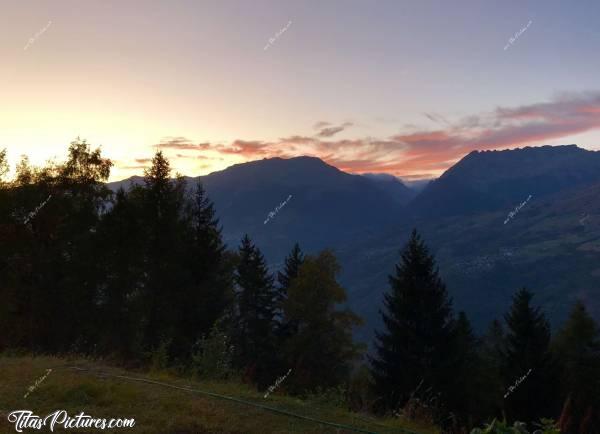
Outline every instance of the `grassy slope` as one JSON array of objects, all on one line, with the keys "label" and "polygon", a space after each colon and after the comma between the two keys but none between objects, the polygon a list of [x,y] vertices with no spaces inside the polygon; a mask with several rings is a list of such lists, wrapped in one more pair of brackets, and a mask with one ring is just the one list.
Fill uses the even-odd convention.
[{"label": "grassy slope", "polygon": [[[280,409],[321,420],[351,426],[378,433],[403,432],[401,428],[424,434],[435,433],[436,429],[422,427],[396,419],[375,419],[368,416],[355,414],[320,402],[303,401],[274,393],[267,399],[249,386],[231,383],[195,381],[166,373],[154,374],[127,372],[92,361],[46,357],[14,357],[0,356],[0,432],[14,432],[14,425],[7,422],[7,414],[15,410],[26,409],[41,417],[64,408],[72,417],[82,411],[93,417],[118,418],[135,418],[135,429],[120,429],[114,432],[157,433],[318,433],[349,432],[238,403],[157,385],[98,375],[99,371],[110,374],[149,379],[174,385],[212,392]],[[25,399],[26,389],[46,373],[49,368],[54,369],[43,382]],[[83,367],[91,371],[78,371],[68,368],[74,366]],[[34,430],[26,430],[23,432],[41,432]],[[111,431],[93,430],[92,432],[107,432]],[[67,432],[84,432],[71,429]]]}]

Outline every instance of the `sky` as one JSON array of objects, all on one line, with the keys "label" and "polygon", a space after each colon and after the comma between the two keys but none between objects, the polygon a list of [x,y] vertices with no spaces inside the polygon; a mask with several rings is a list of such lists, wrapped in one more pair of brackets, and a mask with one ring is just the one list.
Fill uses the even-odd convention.
[{"label": "sky", "polygon": [[70,142],[80,136],[114,162],[111,181],[142,174],[157,149],[164,151],[175,171],[190,176],[204,175],[237,163],[265,158],[311,155],[350,173],[388,173],[408,179],[434,178],[471,151],[574,143],[589,150],[600,150],[600,26],[600,2],[593,0],[567,1],[545,0],[496,1],[488,0],[307,1],[95,0],[0,1],[0,149],[6,148],[12,166],[25,154],[35,164],[64,159]]}]

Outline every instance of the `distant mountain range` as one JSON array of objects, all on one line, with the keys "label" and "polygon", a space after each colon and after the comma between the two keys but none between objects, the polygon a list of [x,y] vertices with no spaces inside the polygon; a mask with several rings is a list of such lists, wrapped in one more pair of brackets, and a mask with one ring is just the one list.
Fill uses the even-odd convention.
[{"label": "distant mountain range", "polygon": [[[236,248],[244,234],[248,233],[260,248],[273,266],[281,263],[297,240],[306,251],[313,252],[329,247],[335,248],[352,239],[362,238],[396,222],[403,213],[404,205],[414,197],[415,193],[395,178],[367,177],[345,173],[317,158],[309,157],[298,157],[289,159],[273,158],[234,165],[224,170],[196,178],[187,178],[188,186],[192,188],[197,178],[201,180],[216,208],[222,225],[224,238],[230,248]],[[135,177],[108,185],[114,190],[133,183],[142,182],[142,177]],[[288,202],[265,224],[267,216],[291,196]]]},{"label": "distant mountain range", "polygon": [[[549,146],[501,151],[472,152],[419,192],[409,188],[396,178],[384,175],[350,175],[326,164],[317,158],[268,159],[236,165],[200,178],[214,202],[224,228],[224,237],[230,248],[236,248],[244,233],[248,233],[267,256],[272,266],[278,267],[296,240],[309,254],[330,246],[336,251],[342,266],[341,280],[349,293],[349,305],[367,321],[359,338],[371,340],[373,328],[378,326],[382,295],[388,288],[387,279],[413,226],[418,229],[438,260],[441,274],[458,309],[466,311],[479,331],[505,311],[514,292],[524,284],[536,294],[534,301],[542,306],[553,323],[563,320],[576,297],[581,298],[595,317],[600,317],[600,153],[569,146]],[[265,218],[291,195],[289,201],[264,225]],[[141,177],[110,184],[113,189],[131,182],[141,182]],[[511,210],[515,214],[505,223]],[[515,211],[531,195],[531,199]]]}]

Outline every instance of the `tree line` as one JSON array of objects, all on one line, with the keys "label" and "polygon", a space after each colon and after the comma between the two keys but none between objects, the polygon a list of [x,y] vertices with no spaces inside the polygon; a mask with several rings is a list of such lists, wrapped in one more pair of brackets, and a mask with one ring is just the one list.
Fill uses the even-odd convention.
[{"label": "tree line", "polygon": [[[200,182],[189,190],[182,176],[172,177],[169,161],[158,151],[140,184],[112,193],[105,185],[113,163],[83,141],[71,143],[66,163],[52,163],[40,168],[32,167],[25,157],[17,166],[14,179],[0,185],[0,323],[7,332],[0,337],[0,349],[21,349],[36,353],[79,353],[110,357],[133,366],[146,364],[201,370],[202,374],[227,376],[232,370],[263,389],[291,368],[294,374],[286,382],[287,390],[304,393],[337,385],[350,375],[353,360],[359,355],[359,346],[352,341],[352,327],[361,322],[355,314],[339,307],[346,299],[346,292],[336,281],[340,268],[334,255],[326,250],[315,255],[305,255],[297,244],[276,276],[270,272],[262,253],[246,234],[236,251],[225,249],[215,209]],[[6,153],[2,153],[0,167],[6,175]]]},{"label": "tree line", "polygon": [[352,340],[352,331],[362,320],[344,306],[347,291],[337,282],[340,266],[330,250],[307,256],[296,243],[279,272],[271,273],[261,251],[246,234],[234,251],[225,247],[216,211],[200,181],[190,189],[180,175],[173,177],[169,162],[160,151],[156,153],[142,183],[113,193],[105,186],[113,163],[80,139],[70,145],[67,160],[37,168],[22,158],[11,181],[5,180],[8,170],[5,151],[0,152],[0,327],[0,350],[59,354],[72,353],[111,358],[128,366],[169,367],[211,378],[237,377],[265,390],[279,377],[288,373],[279,390],[298,395],[343,388],[345,404],[355,409],[430,420],[448,432],[462,432],[492,418],[533,422],[543,417],[556,418],[563,433],[593,433],[600,424],[600,332],[582,303],[576,303],[568,320],[553,337],[543,311],[533,305],[533,292],[519,289],[503,321],[493,320],[484,336],[475,336],[465,312],[456,313],[431,253],[415,230],[392,273],[381,311],[382,327],[377,331],[372,354]]}]

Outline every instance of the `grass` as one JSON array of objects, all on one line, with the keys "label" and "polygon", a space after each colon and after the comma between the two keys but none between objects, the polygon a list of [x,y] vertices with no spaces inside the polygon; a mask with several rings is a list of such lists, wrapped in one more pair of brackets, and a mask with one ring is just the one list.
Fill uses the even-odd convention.
[{"label": "grass", "polygon": [[[349,433],[353,431],[276,413],[265,409],[161,385],[113,377],[116,375],[146,379],[174,386],[210,392],[316,419],[378,433],[400,433],[404,430],[425,434],[438,433],[436,429],[396,418],[375,418],[371,416],[353,413],[345,409],[324,403],[320,400],[306,401],[275,393],[264,399],[263,395],[248,385],[231,382],[211,382],[182,377],[168,372],[129,372],[100,362],[74,358],[32,357],[0,355],[0,433],[15,432],[14,424],[7,422],[7,416],[11,411],[25,409],[43,417],[57,410],[66,410],[71,417],[83,411],[95,418],[135,418],[135,427],[112,430],[83,430],[69,429],[68,432],[122,432],[174,434],[221,433]],[[53,370],[27,398],[23,398],[29,387],[46,374],[48,368]],[[83,367],[86,371],[76,370],[71,367]],[[30,429],[23,432],[38,432]]]}]

